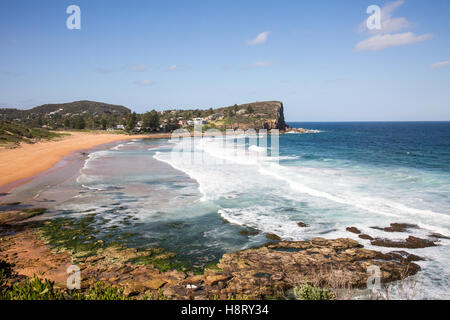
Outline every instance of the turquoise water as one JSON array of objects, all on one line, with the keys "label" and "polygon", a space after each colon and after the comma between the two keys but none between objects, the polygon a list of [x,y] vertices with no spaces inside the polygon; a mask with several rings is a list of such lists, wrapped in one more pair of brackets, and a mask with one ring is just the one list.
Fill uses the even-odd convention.
[{"label": "turquoise water", "polygon": [[[262,146],[249,146],[249,141],[243,137],[227,139],[207,138],[194,142],[187,151],[181,152],[181,142],[165,140],[149,140],[125,142],[90,154],[70,188],[77,191],[76,195],[55,203],[54,210],[63,214],[80,216],[95,211],[109,222],[101,222],[104,236],[118,230],[135,234],[126,240],[130,246],[142,248],[157,245],[177,252],[179,260],[187,260],[194,266],[201,266],[218,259],[224,253],[254,246],[267,242],[264,233],[272,233],[288,240],[303,240],[318,236],[327,238],[350,237],[360,241],[365,247],[386,252],[395,250],[371,246],[367,240],[362,240],[344,229],[349,226],[355,226],[371,236],[404,239],[410,234],[424,238],[435,232],[450,236],[450,122],[436,123],[290,123],[291,126],[320,130],[316,133],[281,135],[279,145],[280,155],[279,160],[267,157]],[[427,259],[419,263],[423,269],[420,274],[421,289],[418,298],[449,298],[450,270],[449,240],[442,239],[437,247],[411,250],[406,250]],[[403,233],[387,233],[370,227],[387,226],[393,222],[416,223],[420,228]],[[259,230],[260,234],[247,236],[238,233],[248,228]],[[306,229],[296,226],[299,221],[309,224]],[[133,217],[133,223],[123,223],[125,217]],[[268,154],[274,153],[274,148],[269,141]],[[45,190],[40,197],[45,197],[51,190]]]}]

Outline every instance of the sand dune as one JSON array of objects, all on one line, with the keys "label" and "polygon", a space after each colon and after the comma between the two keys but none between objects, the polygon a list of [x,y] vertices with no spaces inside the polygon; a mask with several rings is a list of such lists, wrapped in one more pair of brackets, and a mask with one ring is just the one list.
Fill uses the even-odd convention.
[{"label": "sand dune", "polygon": [[64,157],[69,155],[76,150],[91,148],[98,145],[117,141],[144,138],[167,138],[169,134],[135,135],[116,134],[85,132],[70,132],[70,136],[64,136],[61,140],[41,142],[34,144],[22,144],[19,148],[13,149],[0,148],[0,187],[33,176],[51,168]]}]

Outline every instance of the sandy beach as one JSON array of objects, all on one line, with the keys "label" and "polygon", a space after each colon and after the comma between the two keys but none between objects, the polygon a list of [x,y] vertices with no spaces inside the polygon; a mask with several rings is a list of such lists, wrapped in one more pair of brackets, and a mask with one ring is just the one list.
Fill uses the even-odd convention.
[{"label": "sandy beach", "polygon": [[169,138],[170,134],[135,135],[101,133],[89,132],[70,132],[70,136],[65,136],[58,140],[41,142],[30,144],[22,143],[20,147],[13,149],[0,148],[0,188],[16,181],[28,178],[45,171],[51,168],[63,158],[69,155],[76,150],[87,149],[103,144],[124,140],[150,138]]}]

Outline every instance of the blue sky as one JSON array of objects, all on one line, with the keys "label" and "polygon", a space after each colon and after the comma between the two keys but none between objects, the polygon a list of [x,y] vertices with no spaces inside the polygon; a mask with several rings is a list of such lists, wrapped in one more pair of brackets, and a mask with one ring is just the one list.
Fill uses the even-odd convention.
[{"label": "blue sky", "polygon": [[[364,1],[360,0],[300,1],[156,1],[56,0],[28,1],[16,0],[0,2],[0,106],[26,108],[46,103],[59,103],[85,99],[124,105],[140,113],[149,109],[181,108],[209,108],[256,101],[279,100],[284,101],[286,118],[291,121],[353,121],[450,120],[450,0]],[[73,3],[81,8],[81,30],[66,29],[66,8]],[[368,5],[381,6],[381,30],[371,31],[365,27]]]}]

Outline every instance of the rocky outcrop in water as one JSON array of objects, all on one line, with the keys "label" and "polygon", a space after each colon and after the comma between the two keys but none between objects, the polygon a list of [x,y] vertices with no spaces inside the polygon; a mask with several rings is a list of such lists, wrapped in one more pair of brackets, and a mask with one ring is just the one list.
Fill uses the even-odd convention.
[{"label": "rocky outcrop in water", "polygon": [[398,240],[393,240],[382,238],[378,238],[374,240],[371,241],[371,244],[377,246],[389,247],[414,249],[421,248],[436,246],[436,245],[433,241],[412,236],[410,236],[404,240],[396,241]]},{"label": "rocky outcrop in water", "polygon": [[408,230],[408,229],[417,228],[418,228],[418,226],[414,224],[402,223],[391,223],[389,227],[383,227],[385,228],[377,227],[371,227],[374,229],[380,230],[388,232],[404,232]]}]

